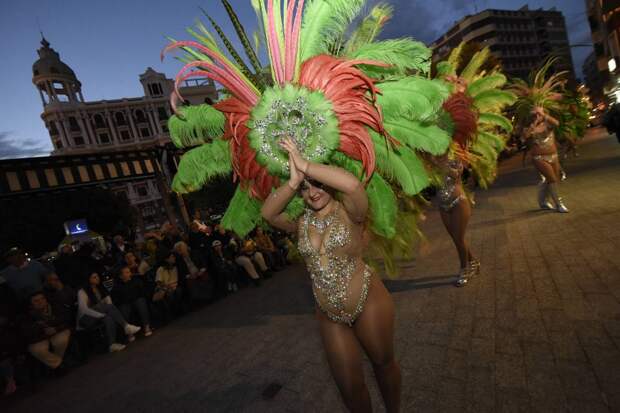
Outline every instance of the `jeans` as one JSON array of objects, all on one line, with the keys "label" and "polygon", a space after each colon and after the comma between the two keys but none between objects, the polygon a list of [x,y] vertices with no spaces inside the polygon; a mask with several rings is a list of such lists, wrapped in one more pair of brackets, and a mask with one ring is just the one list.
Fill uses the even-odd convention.
[{"label": "jeans", "polygon": [[112,304],[99,303],[91,308],[106,315],[102,318],[98,318],[87,315],[82,316],[79,321],[80,325],[85,328],[90,328],[97,324],[100,320],[104,324],[106,331],[106,336],[108,340],[108,345],[116,344],[117,332],[117,325],[124,328],[127,324],[126,320],[116,306]]},{"label": "jeans", "polygon": [[150,326],[150,317],[146,300],[142,297],[141,297],[128,304],[123,304],[118,307],[120,311],[124,316],[125,320],[129,320],[133,311],[137,313],[139,319],[142,327]]}]

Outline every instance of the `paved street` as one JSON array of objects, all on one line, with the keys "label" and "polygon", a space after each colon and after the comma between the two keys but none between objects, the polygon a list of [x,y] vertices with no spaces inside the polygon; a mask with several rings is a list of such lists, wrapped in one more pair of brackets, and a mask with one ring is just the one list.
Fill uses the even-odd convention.
[{"label": "paved street", "polygon": [[[403,372],[403,412],[467,411],[620,412],[620,201],[620,143],[595,131],[580,148],[580,157],[567,160],[568,180],[559,187],[571,212],[566,214],[538,211],[535,194],[537,178],[530,163],[523,169],[520,156],[507,162],[497,183],[488,191],[479,191],[470,230],[472,249],[482,260],[482,275],[460,290],[450,285],[458,268],[457,256],[435,210],[429,210],[423,228],[428,237],[416,261],[406,264],[402,278],[386,282],[397,304],[396,350]],[[250,288],[182,319],[129,346],[125,352],[98,357],[62,378],[45,382],[35,394],[12,404],[12,411],[32,412],[43,406],[51,412],[89,411],[312,412],[344,412],[323,356],[313,310],[309,281],[299,265],[277,275],[260,289]],[[369,367],[366,376],[377,411],[384,411]],[[271,400],[263,398],[263,391],[273,382],[283,385]]]}]

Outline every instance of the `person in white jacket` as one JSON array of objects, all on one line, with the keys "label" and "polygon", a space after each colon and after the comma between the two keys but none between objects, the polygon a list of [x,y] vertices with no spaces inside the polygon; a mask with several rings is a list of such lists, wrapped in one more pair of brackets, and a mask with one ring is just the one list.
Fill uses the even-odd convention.
[{"label": "person in white jacket", "polygon": [[130,324],[125,320],[122,314],[113,303],[109,295],[105,289],[101,287],[99,274],[93,271],[88,278],[87,285],[80,289],[77,294],[78,304],[77,328],[89,328],[100,322],[104,323],[110,352],[116,352],[124,349],[125,345],[121,344],[116,341],[117,337],[117,325],[123,328],[125,334],[129,337],[129,341],[133,341],[133,337],[142,328],[137,326]]}]

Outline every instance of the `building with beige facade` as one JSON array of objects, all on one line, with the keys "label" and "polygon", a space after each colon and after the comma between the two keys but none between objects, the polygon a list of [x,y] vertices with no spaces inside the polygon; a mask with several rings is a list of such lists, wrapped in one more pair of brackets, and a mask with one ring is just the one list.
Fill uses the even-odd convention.
[{"label": "building with beige facade", "polygon": [[434,52],[433,60],[441,60],[447,57],[452,49],[462,42],[476,42],[484,46],[489,46],[494,56],[502,62],[504,72],[510,77],[527,78],[530,72],[538,67],[551,54],[561,57],[553,70],[568,70],[573,81],[576,77],[572,61],[565,20],[562,13],[554,8],[547,10],[540,9],[530,10],[527,5],[517,10],[504,10],[488,9],[473,15],[465,16],[430,46]]},{"label": "building with beige facade", "polygon": [[[42,37],[41,46],[38,50],[39,59],[33,64],[33,82],[40,96],[43,106],[41,117],[49,133],[54,148],[51,156],[99,154],[103,152],[136,151],[160,148],[170,142],[167,122],[172,113],[169,103],[169,97],[174,88],[174,81],[149,67],[139,78],[145,96],[94,101],[85,101],[81,83],[73,70],[64,62],[46,39]],[[140,213],[146,228],[158,225],[163,215],[162,191],[167,191],[165,184],[154,179],[134,181],[115,184],[113,190],[126,198]],[[207,79],[196,79],[183,83],[180,90],[187,104],[211,103],[217,100],[217,91],[214,83]]]}]

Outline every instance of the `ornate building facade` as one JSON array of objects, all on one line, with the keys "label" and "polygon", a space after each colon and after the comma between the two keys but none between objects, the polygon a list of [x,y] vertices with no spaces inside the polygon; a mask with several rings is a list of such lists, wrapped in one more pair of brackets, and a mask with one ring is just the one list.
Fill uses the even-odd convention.
[{"label": "ornate building facade", "polygon": [[[82,85],[74,71],[64,62],[46,39],[42,37],[41,46],[38,50],[39,59],[33,64],[33,82],[40,96],[43,106],[41,117],[48,131],[54,148],[51,156],[126,151],[138,151],[163,147],[170,142],[167,125],[171,112],[169,97],[174,89],[174,81],[149,67],[139,78],[145,96],[110,100],[86,101],[82,93]],[[164,211],[164,197],[168,197],[166,182],[158,182],[154,179],[119,183],[112,189],[128,199],[141,215],[139,220],[146,229],[159,225]],[[195,79],[182,84],[180,90],[187,104],[211,103],[217,100],[217,91],[214,83],[207,79]]]}]

